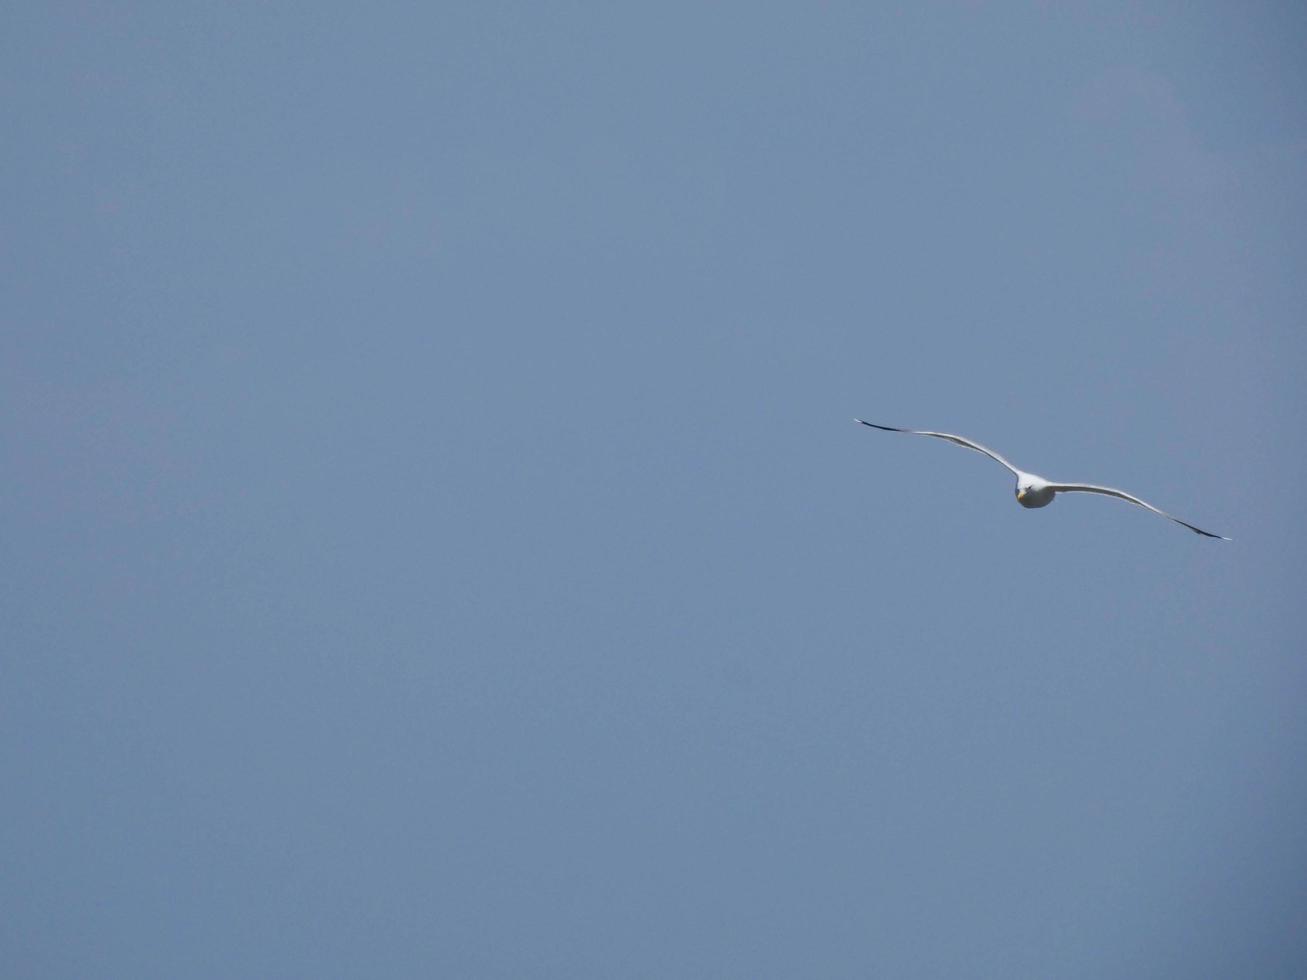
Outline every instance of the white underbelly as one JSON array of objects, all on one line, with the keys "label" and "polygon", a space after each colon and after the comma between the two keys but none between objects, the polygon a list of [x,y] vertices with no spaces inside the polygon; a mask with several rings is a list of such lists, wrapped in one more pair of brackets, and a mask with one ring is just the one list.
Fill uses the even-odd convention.
[{"label": "white underbelly", "polygon": [[1018,498],[1018,502],[1024,507],[1032,509],[1044,507],[1051,503],[1055,495],[1054,490],[1047,488],[1030,489]]}]

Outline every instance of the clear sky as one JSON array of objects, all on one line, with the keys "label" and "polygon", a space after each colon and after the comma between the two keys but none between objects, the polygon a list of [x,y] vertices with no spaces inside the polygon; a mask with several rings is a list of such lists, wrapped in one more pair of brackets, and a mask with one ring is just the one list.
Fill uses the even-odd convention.
[{"label": "clear sky", "polygon": [[[1307,15],[1299,4],[103,3],[11,3],[0,17],[0,786],[0,971],[10,978],[455,977],[497,978],[1300,977],[1307,974],[1307,664],[1302,485],[1307,481]],[[854,418],[968,434],[1047,476],[1115,484],[1235,541],[1212,541],[1118,501],[1080,495],[1025,512],[1003,470],[971,452],[854,425]]]}]

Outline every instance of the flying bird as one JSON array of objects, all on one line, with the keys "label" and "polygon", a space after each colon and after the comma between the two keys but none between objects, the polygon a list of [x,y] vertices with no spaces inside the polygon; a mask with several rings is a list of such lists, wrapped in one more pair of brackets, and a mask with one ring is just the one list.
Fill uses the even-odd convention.
[{"label": "flying bird", "polygon": [[978,443],[957,435],[939,432],[907,429],[874,424],[860,419],[854,420],[866,426],[885,431],[928,436],[942,439],[983,454],[1008,469],[1016,478],[1016,500],[1025,508],[1039,508],[1049,505],[1058,493],[1080,492],[1100,494],[1121,499],[1149,510],[1206,537],[1227,540],[1231,539],[1199,528],[1167,513],[1139,498],[1118,489],[1090,484],[1053,482],[1037,475],[1020,470],[999,454]]}]

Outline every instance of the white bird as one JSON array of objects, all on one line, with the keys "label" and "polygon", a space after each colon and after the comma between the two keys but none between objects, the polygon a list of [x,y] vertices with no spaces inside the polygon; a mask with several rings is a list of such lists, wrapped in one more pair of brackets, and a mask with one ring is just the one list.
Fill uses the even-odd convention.
[{"label": "white bird", "polygon": [[875,424],[859,419],[854,420],[862,424],[879,430],[936,437],[978,452],[996,461],[1016,476],[1016,499],[1025,508],[1039,508],[1048,505],[1058,493],[1077,492],[1095,493],[1118,498],[1139,506],[1179,524],[1203,536],[1225,540],[1231,539],[1199,528],[1167,513],[1137,497],[1118,489],[1090,484],[1053,482],[1037,475],[1020,470],[999,454],[975,442],[960,436],[947,433],[899,428]]}]

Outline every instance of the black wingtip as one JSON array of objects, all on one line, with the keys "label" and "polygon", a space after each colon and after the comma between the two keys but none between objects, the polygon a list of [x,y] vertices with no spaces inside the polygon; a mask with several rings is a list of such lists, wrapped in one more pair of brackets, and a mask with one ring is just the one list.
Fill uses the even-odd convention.
[{"label": "black wingtip", "polygon": [[869,427],[875,428],[883,431],[902,432],[904,430],[868,422],[859,418],[855,418],[854,421]]}]

